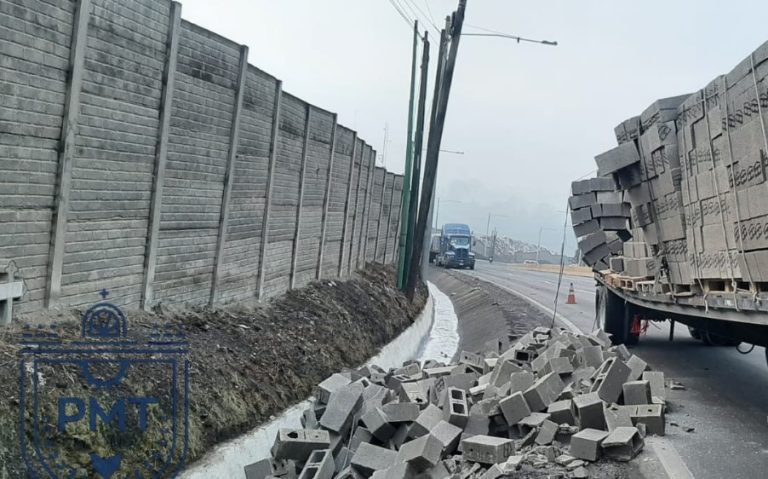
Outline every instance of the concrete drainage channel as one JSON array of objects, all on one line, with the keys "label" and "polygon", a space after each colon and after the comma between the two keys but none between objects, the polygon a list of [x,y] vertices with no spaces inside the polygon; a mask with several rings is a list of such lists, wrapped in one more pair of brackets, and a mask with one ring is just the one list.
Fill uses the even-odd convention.
[{"label": "concrete drainage channel", "polygon": [[[376,365],[384,369],[400,367],[404,362],[413,359],[420,361],[433,360],[450,360],[456,353],[458,346],[457,318],[450,299],[432,284],[428,283],[430,296],[422,312],[412,325],[367,362],[366,366]],[[270,457],[270,450],[274,443],[280,429],[300,429],[303,412],[312,406],[312,397],[286,409],[280,416],[242,436],[219,446],[191,467],[178,476],[182,479],[233,479],[245,477],[244,468],[245,466]]]}]

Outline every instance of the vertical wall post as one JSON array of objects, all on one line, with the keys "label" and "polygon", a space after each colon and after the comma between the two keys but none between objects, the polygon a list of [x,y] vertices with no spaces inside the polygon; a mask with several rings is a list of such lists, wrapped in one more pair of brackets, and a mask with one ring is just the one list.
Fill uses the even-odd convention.
[{"label": "vertical wall post", "polygon": [[392,187],[390,197],[390,205],[386,229],[386,237],[384,255],[383,263],[387,265],[387,255],[390,246],[391,226],[393,211],[394,198],[396,189],[395,186],[397,178],[397,175],[392,174]]},{"label": "vertical wall post", "polygon": [[[362,262],[364,266],[367,258],[368,241],[370,225],[370,209],[371,207],[373,194],[372,189],[374,183],[375,165],[376,152],[373,149],[369,162],[368,186],[366,192],[366,204],[364,216],[364,240],[362,251]],[[360,261],[358,258],[358,270],[360,267]]]},{"label": "vertical wall post", "polygon": [[292,249],[290,274],[289,281],[289,288],[293,290],[295,283],[295,276],[297,264],[298,249],[298,245],[300,238],[301,220],[305,183],[306,168],[308,155],[308,146],[310,135],[310,129],[312,110],[312,106],[306,103],[305,114],[305,123],[300,172],[297,211]]},{"label": "vertical wall post", "polygon": [[[355,233],[358,222],[358,216],[362,214],[360,207],[360,187],[363,174],[363,167],[362,163],[363,159],[363,151],[365,143],[361,142],[361,147],[359,150],[361,160],[358,169],[358,173],[355,191],[355,210],[353,216],[353,222],[351,232],[351,240],[349,256],[347,260],[348,266],[348,271],[352,272],[354,268],[352,267],[353,257],[352,251],[355,239]],[[358,235],[358,255],[360,244]],[[353,168],[355,159],[353,158]],[[354,143],[357,144],[357,139]]]},{"label": "vertical wall post", "polygon": [[223,264],[230,208],[230,202],[235,173],[240,131],[240,122],[247,78],[248,64],[248,46],[240,46],[240,69],[229,141],[229,152],[224,180],[224,188],[222,197],[217,244],[209,303],[212,307],[218,300],[218,293]]},{"label": "vertical wall post", "polygon": [[144,265],[144,275],[141,305],[142,309],[149,310],[154,299],[154,281],[156,269],[156,260],[158,247],[164,182],[167,162],[170,125],[175,84],[175,78],[179,44],[179,38],[181,19],[181,4],[177,2],[171,2],[170,24],[167,40],[167,54],[163,79],[163,89],[161,98],[158,137],[155,158],[152,197],[150,207],[149,222]]},{"label": "vertical wall post", "polygon": [[282,82],[276,79],[275,94],[269,151],[268,170],[265,197],[265,205],[262,222],[262,233],[260,249],[259,270],[257,281],[257,299],[263,300],[263,291],[265,280],[265,265],[267,245],[269,238],[268,232],[271,209],[271,199],[273,186],[277,147],[277,140],[279,132],[279,123],[281,111],[282,95]]},{"label": "vertical wall post", "polygon": [[386,192],[386,183],[387,173],[384,169],[384,173],[382,185],[382,191],[379,204],[380,206],[379,211],[379,215],[377,221],[376,240],[374,249],[373,262],[377,261],[379,247],[381,234],[381,226],[383,217],[384,209],[383,210],[385,196]]},{"label": "vertical wall post", "polygon": [[[343,272],[344,259],[348,252],[346,240],[348,229],[348,220],[352,189],[352,181],[354,173],[354,165],[357,152],[357,133],[355,132],[353,136],[349,175],[347,179],[347,193],[345,202],[340,254],[338,270],[338,276],[342,278]],[[354,235],[354,229],[350,238],[350,244],[349,248],[351,251],[352,238]]]},{"label": "vertical wall post", "polygon": [[316,279],[320,279],[322,276],[323,261],[327,227],[327,219],[330,200],[331,181],[333,172],[337,133],[337,115],[333,113],[333,123],[331,137],[330,154],[327,172],[327,178],[325,188],[321,225],[321,234],[319,246],[318,259],[316,271]]},{"label": "vertical wall post", "polygon": [[64,108],[58,163],[58,180],[52,213],[52,226],[48,265],[48,275],[46,285],[46,304],[48,308],[54,306],[60,297],[69,203],[75,143],[78,127],[85,54],[87,47],[88,28],[91,6],[91,0],[79,0],[76,7],[70,52],[68,79]]}]

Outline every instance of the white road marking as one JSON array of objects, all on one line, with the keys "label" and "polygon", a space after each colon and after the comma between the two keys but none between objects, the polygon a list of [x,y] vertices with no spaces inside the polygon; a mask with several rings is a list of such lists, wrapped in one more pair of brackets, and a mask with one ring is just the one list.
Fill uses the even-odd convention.
[{"label": "white road marking", "polygon": [[650,447],[658,458],[662,466],[671,479],[694,479],[693,475],[671,442],[667,438],[658,436],[649,436],[645,438],[645,445]]}]

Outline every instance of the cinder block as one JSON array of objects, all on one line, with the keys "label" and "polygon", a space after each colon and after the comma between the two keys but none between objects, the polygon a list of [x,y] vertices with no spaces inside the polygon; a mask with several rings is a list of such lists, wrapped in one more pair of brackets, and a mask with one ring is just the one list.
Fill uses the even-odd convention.
[{"label": "cinder block", "polygon": [[479,435],[462,440],[463,459],[469,461],[485,464],[496,464],[504,462],[510,456],[514,453],[514,442],[510,439],[488,436]]},{"label": "cinder block", "polygon": [[409,423],[399,423],[396,428],[396,430],[392,437],[387,444],[390,449],[399,449],[404,443],[408,441]]},{"label": "cinder block", "polygon": [[650,382],[646,380],[641,380],[639,381],[628,381],[623,384],[624,405],[638,405],[651,404],[651,393]]},{"label": "cinder block", "polygon": [[577,356],[582,366],[598,368],[600,367],[604,360],[603,357],[603,351],[602,347],[598,346],[588,346],[581,349],[577,352]]},{"label": "cinder block", "polygon": [[295,477],[296,471],[296,466],[294,460],[286,460],[264,459],[253,464],[244,467],[244,471],[246,479],[264,479],[270,476],[276,477],[287,476]]},{"label": "cinder block", "polygon": [[356,383],[352,383],[339,388],[331,394],[329,402],[319,422],[322,427],[328,430],[344,435],[348,432],[352,422],[352,416],[362,405],[362,398],[363,386]]},{"label": "cinder block", "polygon": [[446,400],[444,406],[444,419],[448,422],[462,428],[466,425],[469,417],[468,405],[465,391],[460,389],[451,387],[446,390]]},{"label": "cinder block", "polygon": [[404,402],[412,402],[424,408],[429,403],[429,397],[428,390],[424,388],[425,383],[421,381],[414,382],[400,383],[399,388],[398,386],[400,400]]},{"label": "cinder block", "polygon": [[531,430],[538,430],[544,422],[550,419],[550,415],[546,413],[534,412],[519,421],[517,425],[520,435],[525,435]]},{"label": "cinder block", "polygon": [[557,373],[552,372],[547,374],[534,383],[533,385],[524,392],[524,396],[527,403],[532,411],[544,411],[551,403],[555,401],[564,389],[564,384]]},{"label": "cinder block", "polygon": [[617,402],[622,392],[622,386],[627,380],[631,371],[620,359],[614,358],[607,358],[596,373],[590,392],[597,392],[601,399],[609,404]]},{"label": "cinder block", "polygon": [[522,371],[520,372],[512,373],[510,376],[510,393],[523,392],[529,388],[533,385],[535,381],[535,377],[533,373],[529,371]]},{"label": "cinder block", "polygon": [[429,433],[431,429],[435,427],[443,418],[443,411],[435,405],[430,404],[422,411],[410,427],[408,436],[412,438],[416,438]]},{"label": "cinder block", "polygon": [[490,382],[493,386],[499,387],[510,381],[511,374],[522,371],[522,370],[515,362],[508,360],[504,360],[496,365],[491,375]]},{"label": "cinder block", "polygon": [[356,450],[360,443],[364,442],[369,443],[372,441],[374,436],[371,433],[367,428],[361,426],[357,426],[354,431],[350,438],[349,447],[352,451]]},{"label": "cinder block", "polygon": [[634,425],[645,424],[648,433],[662,436],[665,435],[665,419],[663,406],[659,404],[653,404],[649,405],[640,405],[632,408],[631,413],[631,420]]},{"label": "cinder block", "polygon": [[430,433],[413,440],[404,443],[397,453],[396,460],[402,462],[406,462],[412,465],[417,472],[421,472],[436,465],[441,459],[443,451],[443,443]]},{"label": "cinder block", "polygon": [[557,401],[553,403],[548,407],[547,412],[550,416],[551,421],[552,421],[559,425],[562,424],[577,425],[572,409],[572,399],[567,399],[565,400]]},{"label": "cinder block", "polygon": [[573,413],[577,424],[581,430],[588,429],[606,429],[604,410],[604,404],[598,393],[595,392],[578,396],[573,398]]},{"label": "cinder block", "polygon": [[608,175],[626,167],[640,162],[640,157],[636,145],[632,142],[626,142],[610,150],[595,157],[595,161],[598,167],[598,175],[603,176]]},{"label": "cinder block", "polygon": [[362,416],[361,420],[371,434],[381,441],[387,441],[394,435],[396,428],[386,420],[386,417],[380,407],[369,411]]},{"label": "cinder block", "polygon": [[393,423],[412,422],[420,415],[421,410],[418,404],[414,403],[396,403],[392,402],[381,406],[381,409],[388,423]]},{"label": "cinder block", "polygon": [[330,398],[331,394],[341,387],[348,385],[352,382],[349,378],[337,373],[335,373],[323,381],[314,388],[314,394],[318,402],[323,404],[327,404]]},{"label": "cinder block", "polygon": [[546,373],[553,372],[561,376],[566,375],[573,373],[574,369],[572,363],[568,357],[554,357],[548,361],[544,368],[543,372]]},{"label": "cinder block", "polygon": [[339,452],[335,457],[335,469],[336,473],[340,472],[346,468],[349,467],[354,451],[346,447],[342,447]]},{"label": "cinder block", "polygon": [[644,443],[636,427],[618,427],[607,436],[601,444],[603,452],[606,456],[619,461],[630,461],[642,450]]},{"label": "cinder block", "polygon": [[327,449],[330,445],[330,436],[328,431],[322,430],[296,429],[280,429],[271,450],[272,456],[277,460],[293,460],[300,463],[304,463],[312,452],[319,449]]},{"label": "cinder block", "polygon": [[536,443],[540,445],[547,445],[553,442],[558,431],[558,424],[550,420],[545,420],[541,425],[535,440]]},{"label": "cinder block", "polygon": [[397,453],[394,451],[366,443],[361,443],[351,460],[351,466],[360,473],[366,476],[370,476],[376,471],[385,469],[394,464]]},{"label": "cinder block", "polygon": [[503,399],[498,403],[506,422],[509,426],[513,426],[522,419],[530,415],[531,411],[522,393],[518,392]]},{"label": "cinder block", "polygon": [[386,469],[377,471],[371,476],[371,479],[413,479],[417,477],[418,473],[409,463],[396,463]]},{"label": "cinder block", "polygon": [[660,371],[644,371],[642,377],[643,380],[648,380],[650,384],[652,396],[660,398],[666,401],[666,393],[665,386],[664,373]]},{"label": "cinder block", "polygon": [[334,457],[330,450],[316,450],[311,453],[307,462],[299,475],[299,479],[332,479],[335,473],[335,468]]},{"label": "cinder block", "polygon": [[605,405],[604,412],[605,420],[608,431],[612,431],[619,427],[630,427],[634,425],[630,414],[635,410],[635,406],[625,406],[614,404],[611,405]]},{"label": "cinder block", "polygon": [[636,355],[632,355],[626,363],[630,370],[631,371],[628,380],[633,381],[639,380],[642,376],[643,372],[647,369],[647,363]]},{"label": "cinder block", "polygon": [[593,429],[584,429],[571,437],[570,454],[579,459],[590,461],[595,461],[601,456],[601,447],[602,443],[609,433],[605,431]]},{"label": "cinder block", "polygon": [[453,454],[459,444],[459,441],[462,433],[462,429],[445,421],[441,420],[438,424],[433,427],[430,433],[433,436],[441,443],[444,456]]}]

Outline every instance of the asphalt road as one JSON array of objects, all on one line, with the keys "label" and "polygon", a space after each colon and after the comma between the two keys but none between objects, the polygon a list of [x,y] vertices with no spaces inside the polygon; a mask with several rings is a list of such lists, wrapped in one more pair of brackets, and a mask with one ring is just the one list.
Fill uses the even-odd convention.
[{"label": "asphalt road", "polygon": [[[655,368],[664,371],[666,376],[685,385],[685,390],[668,391],[669,412],[667,418],[667,436],[692,475],[698,479],[748,478],[768,478],[768,368],[763,347],[756,347],[751,354],[742,355],[733,348],[709,347],[692,339],[683,325],[677,325],[675,340],[669,342],[669,323],[653,323],[633,351]],[[554,309],[554,299],[557,288],[557,274],[529,271],[507,265],[478,262],[475,270],[466,272],[524,296],[550,311]],[[595,281],[589,278],[564,276],[560,291],[557,312],[585,333],[592,331],[594,326]],[[573,305],[565,304],[571,282],[574,287],[577,303]],[[685,432],[685,428],[694,428],[693,432]]]}]

